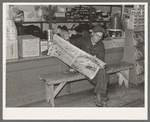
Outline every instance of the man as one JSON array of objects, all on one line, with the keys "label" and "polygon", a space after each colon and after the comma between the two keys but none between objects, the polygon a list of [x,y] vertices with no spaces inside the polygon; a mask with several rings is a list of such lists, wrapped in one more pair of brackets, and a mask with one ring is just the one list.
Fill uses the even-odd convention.
[{"label": "man", "polygon": [[[72,40],[70,40],[70,44],[71,43],[79,48],[84,51],[98,58],[103,61],[104,61],[104,50],[105,52],[103,41],[102,43],[102,39],[104,31],[104,30],[101,26],[97,26],[92,29],[92,35],[90,36],[80,37],[76,39]],[[108,99],[106,94],[107,94],[108,75],[107,74],[105,70],[106,69],[100,69],[94,78],[91,80],[87,77],[88,80],[93,84],[94,84],[94,91],[96,95],[95,96],[94,101],[96,105],[100,107],[105,106],[106,106],[106,102]]]}]

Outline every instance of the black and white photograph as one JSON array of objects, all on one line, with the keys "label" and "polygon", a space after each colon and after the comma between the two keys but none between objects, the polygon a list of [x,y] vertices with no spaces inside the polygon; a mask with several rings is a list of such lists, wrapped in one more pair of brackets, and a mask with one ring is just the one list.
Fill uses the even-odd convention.
[{"label": "black and white photograph", "polygon": [[148,2],[61,2],[45,2],[28,2],[3,2],[3,26],[2,24],[3,31],[3,87],[2,91],[3,99],[2,103],[3,111],[3,119],[9,120],[18,119],[44,119],[46,120],[54,119],[90,120],[107,120],[111,119],[136,120],[148,120],[148,114],[148,55]]}]

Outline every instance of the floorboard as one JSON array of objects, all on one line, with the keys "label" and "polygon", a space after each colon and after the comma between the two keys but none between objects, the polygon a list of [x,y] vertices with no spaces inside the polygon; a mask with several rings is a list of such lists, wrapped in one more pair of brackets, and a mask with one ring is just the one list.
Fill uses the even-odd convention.
[{"label": "floorboard", "polygon": [[[134,84],[129,84],[129,88],[126,88],[123,83],[123,85],[120,85],[116,83],[114,84],[110,84],[108,87],[108,95],[109,99],[107,102],[107,107],[144,107],[144,83],[137,85],[139,86],[132,85]],[[91,90],[88,90],[71,94],[63,96],[57,97],[56,96],[55,103],[55,107],[97,107],[94,102],[94,94],[93,89],[89,89]],[[46,101],[43,101],[39,102],[23,106],[21,107],[49,107],[49,104],[46,103]]]}]

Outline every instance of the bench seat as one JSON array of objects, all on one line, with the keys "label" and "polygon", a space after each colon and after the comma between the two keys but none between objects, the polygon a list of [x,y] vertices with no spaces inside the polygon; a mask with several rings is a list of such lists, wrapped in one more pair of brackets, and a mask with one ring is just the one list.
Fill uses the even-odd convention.
[{"label": "bench seat", "polygon": [[[44,81],[45,81],[46,85],[46,101],[51,104],[52,107],[54,107],[54,99],[55,97],[64,86],[67,82],[71,82],[85,79],[87,78],[83,75],[79,73],[65,72],[59,72],[61,73],[56,73],[46,74],[40,75],[40,77],[39,78]],[[116,73],[119,77],[119,84],[121,85],[123,82],[124,81],[126,87],[128,88],[129,80],[129,70],[133,68],[134,66],[133,64],[126,62],[121,62],[117,64],[112,64],[106,65],[106,71],[109,75],[110,74]],[[59,84],[56,89],[54,89],[54,85],[57,84]]]}]

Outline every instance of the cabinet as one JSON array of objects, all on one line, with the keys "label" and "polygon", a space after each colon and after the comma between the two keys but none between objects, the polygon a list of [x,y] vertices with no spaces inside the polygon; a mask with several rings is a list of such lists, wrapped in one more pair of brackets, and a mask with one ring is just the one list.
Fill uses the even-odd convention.
[{"label": "cabinet", "polygon": [[124,48],[123,61],[126,61],[134,64],[134,68],[132,69],[130,74],[131,76],[130,82],[136,85],[140,84],[138,83],[144,82],[144,30],[140,30],[136,29],[137,30],[131,29],[127,29],[126,31],[126,35],[125,39]]}]

